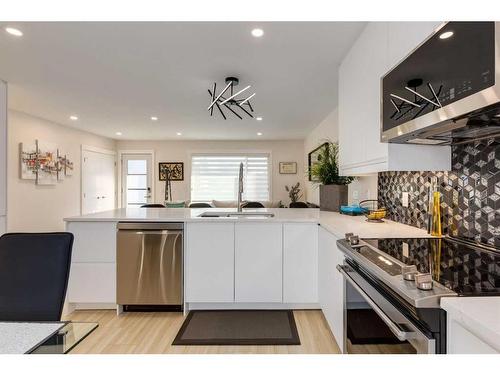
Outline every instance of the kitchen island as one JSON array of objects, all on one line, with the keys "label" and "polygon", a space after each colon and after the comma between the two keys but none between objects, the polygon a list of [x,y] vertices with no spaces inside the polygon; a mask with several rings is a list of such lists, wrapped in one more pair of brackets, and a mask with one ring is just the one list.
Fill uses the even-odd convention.
[{"label": "kitchen island", "polygon": [[202,213],[236,212],[236,209],[206,209],[126,208],[67,218],[65,219],[67,230],[75,235],[68,299],[70,308],[116,308],[116,243],[117,223],[122,222],[153,223],[184,223],[184,293],[185,309],[200,308],[282,308],[287,307],[318,308],[318,257],[320,237],[318,226],[332,237],[330,246],[335,246],[335,239],[340,238],[347,232],[353,232],[365,238],[409,237],[425,237],[428,233],[419,229],[387,220],[382,223],[368,223],[363,216],[354,217],[313,209],[248,209],[244,213],[269,214],[273,217],[253,216],[237,217],[201,217]]},{"label": "kitchen island", "polygon": [[[343,314],[343,300],[342,277],[335,267],[343,262],[343,257],[335,242],[347,232],[353,232],[364,238],[413,237],[428,237],[427,233],[420,229],[386,220],[382,223],[370,223],[362,216],[355,217],[313,209],[251,209],[243,212],[268,213],[273,217],[254,216],[240,217],[199,217],[203,212],[220,212],[222,209],[191,209],[139,208],[135,209],[119,209],[65,219],[67,230],[74,234],[75,238],[67,300],[68,311],[75,309],[104,308],[121,310],[116,303],[116,278],[117,224],[125,222],[150,223],[184,223],[184,266],[183,271],[184,311],[199,309],[321,309],[342,348]],[[223,209],[228,212],[237,210]]]}]

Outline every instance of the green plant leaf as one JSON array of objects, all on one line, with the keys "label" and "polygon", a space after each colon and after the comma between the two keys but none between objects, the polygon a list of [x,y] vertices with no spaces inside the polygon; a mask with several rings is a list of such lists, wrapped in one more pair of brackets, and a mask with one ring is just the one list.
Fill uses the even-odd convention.
[{"label": "green plant leaf", "polygon": [[317,163],[311,167],[310,171],[312,177],[313,183],[327,185],[346,185],[351,183],[354,179],[354,177],[344,176],[339,176],[338,167],[338,156],[339,148],[338,144],[328,141],[326,146],[320,150]]}]

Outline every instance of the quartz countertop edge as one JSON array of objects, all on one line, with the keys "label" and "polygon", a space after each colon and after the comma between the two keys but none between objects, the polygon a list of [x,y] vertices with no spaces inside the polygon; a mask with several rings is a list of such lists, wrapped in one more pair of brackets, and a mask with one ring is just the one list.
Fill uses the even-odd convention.
[{"label": "quartz countertop edge", "polygon": [[198,217],[204,212],[236,211],[236,209],[212,208],[183,209],[179,208],[134,208],[128,209],[123,208],[91,214],[64,218],[66,222],[175,222],[182,222],[186,223],[193,222],[257,222],[261,223],[270,222],[293,223],[317,223],[326,230],[337,237],[343,238],[346,233],[352,232],[363,238],[415,238],[430,237],[426,231],[418,228],[389,220],[379,223],[367,222],[365,216],[355,216],[343,215],[336,212],[320,211],[319,209],[285,208],[253,209],[244,212],[267,212],[275,214],[273,218],[256,218]]},{"label": "quartz countertop edge", "polygon": [[492,296],[486,297],[447,297],[441,299],[441,307],[466,329],[478,337],[496,350],[500,352],[500,297]]}]

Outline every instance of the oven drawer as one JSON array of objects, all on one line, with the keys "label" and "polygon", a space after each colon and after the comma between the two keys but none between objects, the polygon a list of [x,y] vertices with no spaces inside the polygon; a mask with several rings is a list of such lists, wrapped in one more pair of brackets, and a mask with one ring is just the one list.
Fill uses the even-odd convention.
[{"label": "oven drawer", "polygon": [[[398,353],[418,353],[427,354],[436,352],[436,343],[431,334],[421,330],[397,308],[392,304],[359,273],[348,265],[338,265],[337,269],[344,276],[346,288],[352,288],[357,295],[361,296],[364,302],[362,307],[358,302],[354,308],[349,299],[353,294],[346,290],[344,294],[346,299],[344,303],[346,320],[345,347],[349,353],[349,346],[352,352],[362,352],[372,344],[384,351]],[[358,340],[356,333],[363,338]]]}]

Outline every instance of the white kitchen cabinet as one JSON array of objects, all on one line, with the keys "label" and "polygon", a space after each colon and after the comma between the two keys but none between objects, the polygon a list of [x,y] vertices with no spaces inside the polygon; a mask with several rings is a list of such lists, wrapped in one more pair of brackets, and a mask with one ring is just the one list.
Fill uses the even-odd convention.
[{"label": "white kitchen cabinet", "polygon": [[436,26],[435,22],[417,22],[401,24],[386,22],[371,22],[366,27],[341,63],[339,70],[339,155],[340,173],[344,175],[355,175],[385,171],[406,170],[449,170],[451,166],[451,151],[449,146],[432,146],[389,144],[380,142],[381,113],[380,102],[381,77],[431,33]]},{"label": "white kitchen cabinet", "polygon": [[282,302],[282,270],[283,264],[282,259],[282,224],[276,223],[237,223],[235,226],[235,257],[234,261],[235,273],[235,302]]},{"label": "white kitchen cabinet", "polygon": [[453,315],[449,314],[447,324],[447,354],[500,354],[500,352],[496,350],[461,324],[458,320],[454,319]]},{"label": "white kitchen cabinet", "polygon": [[75,235],[72,253],[72,263],[84,263],[88,262],[95,263],[116,263],[116,237],[117,235],[116,222],[69,222],[67,225],[67,231],[74,233]]},{"label": "white kitchen cabinet", "polygon": [[344,292],[344,281],[342,276],[335,266],[343,264],[344,257],[343,254],[338,248],[336,242],[338,238],[320,226],[319,233],[319,302],[324,315],[339,347],[342,352],[344,351]]},{"label": "white kitchen cabinet", "polygon": [[234,246],[235,242],[234,238],[235,230],[233,223],[187,223],[186,228],[185,268],[186,302],[234,302],[234,269],[235,255]]},{"label": "white kitchen cabinet", "polygon": [[68,293],[67,299],[71,303],[76,304],[80,303],[85,304],[96,304],[101,303],[112,304],[116,303],[116,263],[72,263],[70,273]]},{"label": "white kitchen cabinet", "polygon": [[283,302],[288,303],[318,303],[318,225],[313,223],[309,224],[297,223],[283,224]]},{"label": "white kitchen cabinet", "polygon": [[74,234],[70,274],[68,285],[67,302],[74,304],[116,304],[116,222],[90,222],[82,221],[80,222],[68,222],[66,225],[66,230]]},{"label": "white kitchen cabinet", "polygon": [[0,235],[6,231],[7,190],[7,84],[3,81],[0,80]]}]

